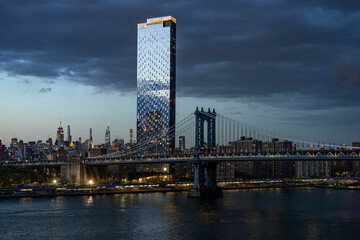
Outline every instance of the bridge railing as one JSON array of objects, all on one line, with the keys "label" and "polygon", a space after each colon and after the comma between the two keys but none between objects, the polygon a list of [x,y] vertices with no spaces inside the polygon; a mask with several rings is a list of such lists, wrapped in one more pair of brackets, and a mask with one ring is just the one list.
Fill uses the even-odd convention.
[{"label": "bridge railing", "polygon": [[[250,152],[228,153],[204,154],[200,154],[199,159],[200,161],[204,160],[209,161],[253,161],[258,160],[267,161],[290,160],[288,161],[319,160],[333,160],[340,161],[355,160],[360,161],[360,151],[351,151],[347,150],[339,151],[325,151],[303,151],[281,152]],[[193,154],[182,154],[178,155],[167,155],[135,156],[127,156],[115,157],[115,156],[104,158],[86,158],[80,161],[86,164],[95,164],[104,165],[108,164],[137,163],[166,162],[168,163],[173,162],[192,162],[196,161]],[[63,164],[69,163],[69,161],[55,160],[35,160],[33,161],[4,161],[0,162],[0,167],[25,167],[48,166],[59,166]]]}]

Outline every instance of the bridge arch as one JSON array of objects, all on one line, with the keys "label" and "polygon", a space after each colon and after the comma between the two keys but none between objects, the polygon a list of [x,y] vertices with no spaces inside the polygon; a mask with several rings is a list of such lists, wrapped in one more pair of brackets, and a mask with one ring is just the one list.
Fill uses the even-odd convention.
[{"label": "bridge arch", "polygon": [[75,184],[77,179],[76,178],[75,174],[72,174],[70,178],[70,182],[71,184]]},{"label": "bridge arch", "polygon": [[[199,110],[197,106],[195,113],[195,153],[198,157],[201,148],[202,149],[206,149],[210,151],[215,149],[216,147],[216,126],[215,122],[216,118],[216,113],[214,108],[212,112],[211,113],[210,108],[209,108],[207,112],[204,111],[202,107],[200,111]],[[205,144],[205,136],[206,134],[207,142],[207,147]]]}]

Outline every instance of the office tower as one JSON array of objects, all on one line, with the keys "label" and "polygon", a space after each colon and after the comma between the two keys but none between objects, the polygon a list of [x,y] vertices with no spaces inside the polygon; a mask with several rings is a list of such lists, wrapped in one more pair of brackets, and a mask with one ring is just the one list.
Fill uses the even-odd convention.
[{"label": "office tower", "polygon": [[6,146],[2,144],[2,141],[0,137],[0,161],[7,160],[9,156],[7,149],[6,151]]},{"label": "office tower", "polygon": [[115,138],[117,139],[114,139],[113,143],[113,147],[120,149],[123,149],[125,145],[124,143],[124,139],[119,138]]},{"label": "office tower", "polygon": [[62,144],[63,146],[64,138],[64,131],[62,127],[61,120],[60,123],[59,127],[57,131],[56,140],[56,144],[59,148]]},{"label": "office tower", "polygon": [[18,139],[16,138],[12,138],[11,140],[10,147],[12,148],[16,148],[17,150],[18,146]]},{"label": "office tower", "polygon": [[85,142],[85,147],[87,151],[91,151],[89,150],[93,149],[94,145],[93,144],[92,129],[91,127],[90,129],[90,133],[89,140],[88,138]]},{"label": "office tower", "polygon": [[105,132],[105,145],[110,146],[111,145],[110,132],[109,126],[107,126],[107,128]]},{"label": "office tower", "polygon": [[185,148],[185,136],[179,136],[179,148],[181,152],[184,152]]},{"label": "office tower", "polygon": [[48,137],[48,140],[46,142],[49,147],[52,147],[53,146],[52,139],[53,138]]},{"label": "office tower", "polygon": [[133,129],[130,129],[130,144],[133,144]]},{"label": "office tower", "polygon": [[153,143],[155,147],[152,149],[147,149],[151,152],[161,153],[173,150],[175,145],[175,139],[173,127],[175,123],[175,101],[176,79],[175,81],[176,66],[175,62],[176,56],[176,19],[170,16],[147,19],[146,23],[138,24],[137,57],[137,139],[138,143],[149,141]]},{"label": "office tower", "polygon": [[23,149],[23,147],[24,143],[23,140],[19,140],[18,145],[18,149]]},{"label": "office tower", "polygon": [[68,125],[67,128],[67,141],[70,145],[72,139],[70,129],[70,125]]},{"label": "office tower", "polygon": [[27,158],[27,144],[24,144],[23,147],[23,160],[25,161]]}]

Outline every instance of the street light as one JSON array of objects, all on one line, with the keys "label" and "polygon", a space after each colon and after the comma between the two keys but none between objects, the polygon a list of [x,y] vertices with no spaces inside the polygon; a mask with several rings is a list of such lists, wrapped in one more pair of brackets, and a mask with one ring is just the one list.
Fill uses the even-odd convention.
[{"label": "street light", "polygon": [[89,185],[93,185],[94,181],[93,183],[93,180],[89,180]]},{"label": "street light", "polygon": [[55,180],[54,178],[53,183],[56,184],[57,182],[56,178]]}]

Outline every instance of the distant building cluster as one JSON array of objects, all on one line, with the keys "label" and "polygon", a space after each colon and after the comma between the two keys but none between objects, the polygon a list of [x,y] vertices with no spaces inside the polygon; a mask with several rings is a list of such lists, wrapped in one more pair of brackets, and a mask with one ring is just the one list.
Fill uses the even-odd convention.
[{"label": "distant building cluster", "polygon": [[[90,127],[89,138],[82,142],[81,137],[75,142],[71,135],[71,127],[67,126],[66,141],[64,131],[61,122],[56,132],[56,139],[48,138],[45,143],[41,140],[25,142],[16,138],[12,138],[9,146],[7,147],[0,141],[0,161],[14,161],[59,160],[68,161],[72,157],[92,157],[104,155],[123,150],[130,150],[134,147],[136,147],[132,128],[129,132],[129,141],[127,142],[122,138],[116,138],[111,141],[110,128],[108,125],[105,131],[104,143],[97,145],[93,143],[92,129]],[[276,178],[306,178],[343,176],[344,177],[360,177],[360,163],[357,161],[330,162],[332,161],[252,161],[220,162],[217,167],[217,179],[232,179]],[[215,151],[218,153],[258,153],[265,152],[269,153],[288,152],[297,150],[296,145],[289,141],[280,141],[276,138],[266,142],[251,138],[242,137],[238,140],[232,141],[225,145],[217,145]],[[193,179],[193,168],[191,164],[181,163],[177,163],[172,166],[170,164],[154,164],[140,165],[136,167],[136,173],[145,176],[151,176],[151,173],[166,174],[170,174],[171,167],[174,167],[174,175],[178,179]],[[186,148],[186,136],[178,136],[178,145],[173,151],[174,154],[194,154],[194,147]],[[109,166],[109,171],[115,178],[120,176],[119,171],[127,169],[123,167]],[[360,142],[355,142],[351,145],[355,147],[360,147]]]},{"label": "distant building cluster", "polygon": [[108,125],[105,131],[105,139],[104,144],[94,145],[91,127],[89,137],[83,143],[81,137],[76,141],[72,138],[70,125],[67,126],[66,141],[64,130],[61,121],[56,132],[56,138],[54,142],[50,137],[44,142],[41,140],[25,142],[16,138],[12,138],[9,147],[3,145],[0,138],[0,161],[22,161],[61,160],[66,161],[73,157],[78,157],[97,156],[106,154],[128,148],[129,150],[134,143],[132,129],[130,129],[130,143],[125,143],[124,139],[116,138],[111,142],[110,128]]},{"label": "distant building cluster", "polygon": [[[217,177],[220,179],[236,179],[243,178],[247,179],[260,178],[303,178],[326,177],[331,177],[339,174],[342,176],[351,176],[360,177],[360,163],[356,161],[333,162],[329,161],[267,161],[254,161],[220,162],[217,167]],[[289,141],[280,141],[276,137],[270,141],[263,142],[263,141],[251,138],[247,138],[243,136],[239,140],[230,142],[226,145],[218,145],[216,149],[217,153],[253,153],[255,154],[264,152],[269,153],[289,152],[296,151],[296,145]],[[193,170],[191,166],[180,163],[176,165],[176,173],[185,178],[193,178]],[[184,148],[185,136],[179,136],[179,148],[176,149],[176,153],[181,154],[181,153],[190,154],[194,153],[194,148],[188,149]],[[353,146],[356,147],[360,146],[360,143],[353,142]]]}]

